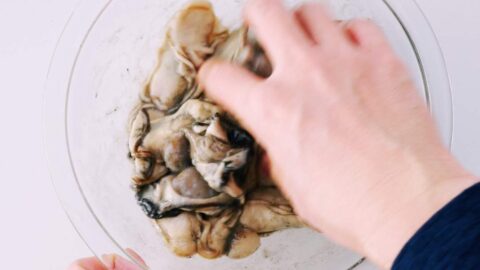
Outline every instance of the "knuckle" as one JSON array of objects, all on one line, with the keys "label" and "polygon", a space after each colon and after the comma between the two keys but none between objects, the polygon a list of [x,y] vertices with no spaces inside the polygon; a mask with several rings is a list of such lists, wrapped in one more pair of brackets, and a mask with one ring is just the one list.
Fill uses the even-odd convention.
[{"label": "knuckle", "polygon": [[292,44],[286,47],[282,58],[278,60],[278,64],[275,69],[280,73],[287,74],[291,73],[291,70],[302,70],[309,69],[316,64],[316,59],[318,55],[313,49],[305,44]]},{"label": "knuckle", "polygon": [[313,53],[305,58],[301,66],[301,70],[310,80],[317,81],[319,80],[324,81],[328,81],[328,79],[332,77],[334,73],[343,73],[345,70],[350,68],[351,64],[354,60],[355,55],[352,54],[348,51],[338,47],[338,51],[334,53],[329,53],[319,52]]}]

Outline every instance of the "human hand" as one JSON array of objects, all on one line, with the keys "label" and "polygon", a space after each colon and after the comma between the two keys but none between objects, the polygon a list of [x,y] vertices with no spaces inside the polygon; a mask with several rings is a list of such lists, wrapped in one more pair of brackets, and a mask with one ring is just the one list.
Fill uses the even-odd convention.
[{"label": "human hand", "polygon": [[[119,256],[114,254],[102,256],[102,261],[95,257],[86,258],[80,259],[71,264],[67,270],[142,270],[137,265]],[[145,262],[137,254],[130,250],[126,250],[139,264],[145,265]]]},{"label": "human hand", "polygon": [[404,245],[420,226],[450,200],[475,182],[475,178],[461,167],[442,144],[433,121],[406,68],[392,50],[380,29],[367,20],[355,20],[341,26],[333,21],[324,8],[316,4],[307,4],[292,13],[283,8],[280,0],[257,0],[248,2],[245,11],[245,19],[265,49],[274,67],[273,74],[265,80],[235,65],[214,60],[205,64],[200,71],[199,78],[208,95],[236,116],[266,150],[270,159],[273,176],[283,191],[290,199],[298,214],[307,222],[334,240],[367,256],[382,267],[388,268]]}]

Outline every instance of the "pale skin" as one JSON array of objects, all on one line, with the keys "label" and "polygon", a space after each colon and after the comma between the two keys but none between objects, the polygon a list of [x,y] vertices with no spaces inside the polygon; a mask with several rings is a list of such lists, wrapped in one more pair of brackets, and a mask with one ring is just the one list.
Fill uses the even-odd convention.
[{"label": "pale skin", "polygon": [[[477,182],[477,178],[461,167],[442,143],[435,125],[406,68],[390,47],[382,31],[370,21],[356,20],[343,24],[335,23],[323,6],[316,4],[306,4],[293,11],[285,9],[280,0],[250,0],[246,5],[244,18],[265,49],[274,67],[273,75],[266,79],[259,78],[241,67],[218,61],[207,62],[200,71],[199,79],[210,97],[230,111],[267,151],[270,162],[271,173],[302,219],[334,241],[367,257],[381,268],[388,269],[404,245],[432,215],[465,189]],[[117,268],[83,267],[80,260],[69,270],[137,269],[117,265]]]}]

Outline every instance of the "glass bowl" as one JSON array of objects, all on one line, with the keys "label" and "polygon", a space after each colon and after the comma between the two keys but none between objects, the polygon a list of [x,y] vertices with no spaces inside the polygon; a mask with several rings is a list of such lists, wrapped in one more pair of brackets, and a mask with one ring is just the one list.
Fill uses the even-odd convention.
[{"label": "glass bowl", "polygon": [[[73,224],[87,244],[95,254],[117,253],[135,261],[127,249],[133,249],[143,258],[151,269],[349,269],[360,260],[360,256],[331,243],[320,234],[308,229],[294,229],[282,231],[262,239],[262,245],[254,255],[242,260],[221,259],[210,261],[197,257],[186,259],[175,257],[164,244],[162,238],[137,206],[129,185],[132,166],[127,158],[127,121],[129,113],[136,101],[139,90],[145,83],[155,64],[157,51],[161,43],[167,21],[188,0],[85,0],[80,2],[71,16],[62,34],[53,57],[47,81],[44,111],[46,148],[52,178],[61,202]],[[450,145],[452,130],[452,114],[449,82],[442,55],[431,28],[413,0],[324,0],[332,9],[339,19],[370,18],[383,28],[395,49],[408,66],[420,92],[436,120],[445,144]],[[217,13],[225,25],[231,27],[240,24],[242,0],[212,0]],[[287,1],[289,6],[294,6],[306,1]]]}]

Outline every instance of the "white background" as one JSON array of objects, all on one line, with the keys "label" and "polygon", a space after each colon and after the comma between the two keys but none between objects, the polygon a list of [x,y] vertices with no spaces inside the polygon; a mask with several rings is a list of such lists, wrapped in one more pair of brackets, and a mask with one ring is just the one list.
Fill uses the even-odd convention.
[{"label": "white background", "polygon": [[[61,31],[78,0],[0,0],[0,150],[0,180],[2,184],[0,188],[0,269],[23,269],[29,270],[64,269],[74,258],[91,255],[86,246],[76,234],[58,202],[49,178],[43,151],[41,110],[44,84],[50,58]],[[480,106],[476,103],[480,98],[480,27],[480,0],[417,0],[431,22],[443,48],[451,78],[454,94],[455,125],[453,151],[465,166],[480,175]]]}]

